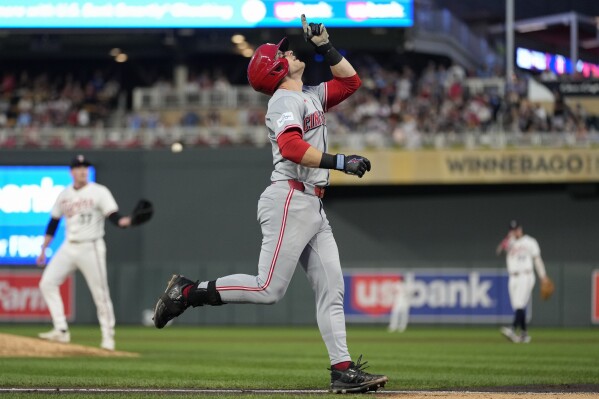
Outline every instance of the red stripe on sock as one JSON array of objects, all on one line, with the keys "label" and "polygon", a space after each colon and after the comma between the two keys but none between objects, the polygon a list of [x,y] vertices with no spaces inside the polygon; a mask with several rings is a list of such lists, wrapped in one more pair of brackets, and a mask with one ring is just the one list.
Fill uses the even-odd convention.
[{"label": "red stripe on sock", "polygon": [[336,364],[332,366],[333,369],[342,371],[347,370],[350,366],[351,362],[349,361],[344,361],[346,362],[341,362]]}]

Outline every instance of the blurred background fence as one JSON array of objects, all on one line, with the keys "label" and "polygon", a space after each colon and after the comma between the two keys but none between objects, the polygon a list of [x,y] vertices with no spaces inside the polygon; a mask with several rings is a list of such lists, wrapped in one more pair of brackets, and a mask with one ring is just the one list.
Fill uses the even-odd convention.
[{"label": "blurred background fence", "polygon": [[[557,326],[591,326],[593,271],[599,269],[597,261],[596,232],[599,226],[596,183],[554,183],[549,184],[484,184],[332,186],[323,201],[340,249],[344,271],[361,270],[374,290],[383,289],[363,313],[379,323],[389,310],[389,292],[378,286],[376,275],[393,269],[398,276],[410,270],[435,269],[441,278],[451,269],[465,269],[464,273],[498,269],[504,273],[504,257],[495,257],[495,247],[505,234],[509,219],[516,218],[523,223],[525,231],[538,239],[550,275],[557,280],[557,295],[545,304],[534,298],[532,311],[535,323]],[[172,273],[184,273],[195,279],[210,279],[233,272],[255,274],[261,239],[259,225],[255,219],[258,196],[270,183],[270,148],[233,147],[219,150],[207,148],[180,152],[103,150],[86,152],[96,167],[97,180],[110,187],[124,213],[132,208],[138,198],[145,197],[154,201],[156,212],[151,222],[137,229],[120,230],[107,223],[109,276],[119,323],[139,323],[142,319],[142,312],[151,308]],[[299,269],[282,304],[270,307],[250,306],[226,306],[214,309],[203,308],[182,319],[181,323],[311,323],[314,317],[313,295]],[[21,151],[1,152],[4,165],[25,163],[43,165],[64,164],[71,151]],[[83,279],[77,276],[75,310],[77,322],[94,322],[95,312]],[[470,295],[474,292],[505,304],[507,299],[499,294],[500,271],[488,287],[461,294]],[[479,311],[454,299],[448,309],[467,315],[471,309],[475,316]],[[506,317],[472,318],[471,323],[501,322]],[[3,273],[18,273],[37,269],[25,266],[2,269]],[[352,289],[350,280],[346,281],[349,300],[359,300],[360,296]],[[9,298],[9,291],[4,290],[4,298]]]}]

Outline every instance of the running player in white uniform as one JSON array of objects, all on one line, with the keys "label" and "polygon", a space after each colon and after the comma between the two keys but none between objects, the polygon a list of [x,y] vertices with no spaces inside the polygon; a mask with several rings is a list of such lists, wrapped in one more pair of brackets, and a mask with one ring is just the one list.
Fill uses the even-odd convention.
[{"label": "running player in white uniform", "polygon": [[514,320],[511,327],[504,327],[500,330],[506,338],[515,343],[528,343],[531,339],[527,332],[526,317],[525,311],[530,299],[535,283],[535,277],[533,266],[541,280],[547,278],[545,267],[540,252],[540,248],[536,239],[528,235],[524,235],[522,226],[516,221],[512,220],[509,225],[509,233],[498,246],[496,252],[500,254],[505,251],[506,255],[507,268],[509,276],[508,287],[511,305],[514,312]]},{"label": "running player in white uniform", "polygon": [[108,285],[106,266],[106,248],[104,240],[104,222],[106,218],[121,228],[130,227],[131,221],[130,216],[119,216],[117,204],[110,191],[105,186],[88,181],[88,168],[91,164],[80,154],[71,161],[71,172],[74,183],[60,193],[51,211],[51,219],[48,225],[44,242],[37,263],[40,267],[46,264],[46,249],[52,240],[61,217],[65,216],[66,224],[65,241],[59,248],[43,272],[39,287],[51,313],[54,328],[48,332],[38,334],[41,339],[65,343],[70,342],[70,335],[59,288],[68,276],[78,269],[83,274],[93,297],[102,334],[101,347],[107,350],[115,350],[114,336],[115,318]]},{"label": "running player in white uniform", "polygon": [[264,44],[257,49],[248,66],[248,80],[254,89],[271,96],[266,116],[266,124],[272,148],[274,170],[271,176],[271,183],[262,194],[258,204],[258,217],[263,235],[262,246],[258,264],[258,275],[236,274],[198,283],[179,275],[174,275],[155,307],[154,321],[157,328],[163,328],[168,321],[182,313],[188,306],[217,305],[236,303],[274,304],[284,296],[298,262],[304,270],[311,284],[315,295],[318,325],[329,354],[331,369],[331,391],[339,393],[375,391],[387,382],[387,376],[365,373],[359,357],[357,363],[352,362],[347,346],[343,304],[344,284],[338,249],[322,203],[331,168],[361,177],[370,169],[370,161],[358,155],[327,154],[327,129],[324,112],[345,99],[359,88],[360,80],[352,65],[329,44],[327,31],[322,24],[308,24],[302,16],[305,36],[330,65],[333,79],[314,87],[304,86],[302,80],[305,64],[287,49],[287,38],[276,44]]}]

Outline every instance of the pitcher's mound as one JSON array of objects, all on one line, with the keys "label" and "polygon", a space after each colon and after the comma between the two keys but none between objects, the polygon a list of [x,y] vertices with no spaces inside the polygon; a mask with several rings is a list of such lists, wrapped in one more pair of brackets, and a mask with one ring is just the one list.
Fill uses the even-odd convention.
[{"label": "pitcher's mound", "polygon": [[118,351],[108,351],[103,349],[73,344],[65,344],[46,341],[40,339],[0,333],[0,357],[72,357],[76,356],[121,357],[135,357],[140,355],[136,353]]}]

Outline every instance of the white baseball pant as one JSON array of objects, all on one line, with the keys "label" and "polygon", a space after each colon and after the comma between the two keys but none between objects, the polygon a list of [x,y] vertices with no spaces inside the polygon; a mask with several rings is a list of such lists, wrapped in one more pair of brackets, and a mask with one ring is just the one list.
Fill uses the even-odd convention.
[{"label": "white baseball pant", "polygon": [[98,320],[100,325],[103,339],[113,339],[114,335],[115,319],[114,312],[109,290],[106,267],[106,247],[103,239],[78,243],[65,241],[57,251],[45,269],[39,284],[40,289],[51,314],[54,328],[58,330],[67,330],[68,326],[65,314],[63,302],[58,289],[68,276],[79,269],[83,275],[89,288],[96,307]]},{"label": "white baseball pant", "polygon": [[528,272],[510,273],[508,284],[508,288],[509,292],[511,305],[513,310],[522,309],[526,308],[530,299],[535,283],[535,277],[534,272],[530,271]]}]

